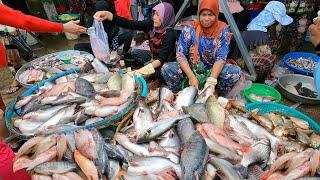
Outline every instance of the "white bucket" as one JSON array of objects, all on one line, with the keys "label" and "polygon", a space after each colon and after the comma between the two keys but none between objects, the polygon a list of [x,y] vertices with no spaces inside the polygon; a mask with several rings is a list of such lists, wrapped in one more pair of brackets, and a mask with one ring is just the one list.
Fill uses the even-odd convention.
[{"label": "white bucket", "polygon": [[66,32],[65,31],[65,35],[68,40],[75,40],[79,38],[79,36],[78,35]]}]

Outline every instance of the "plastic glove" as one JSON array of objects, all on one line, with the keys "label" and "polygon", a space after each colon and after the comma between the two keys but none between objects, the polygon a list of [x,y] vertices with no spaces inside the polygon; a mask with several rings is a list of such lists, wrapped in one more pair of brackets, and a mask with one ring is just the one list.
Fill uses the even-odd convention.
[{"label": "plastic glove", "polygon": [[212,86],[214,90],[217,83],[217,79],[212,77],[208,77],[205,84],[204,89],[207,89],[207,87]]},{"label": "plastic glove", "polygon": [[151,63],[139,69],[134,71],[135,74],[144,76],[148,76],[156,72],[155,71],[155,70],[152,64]]}]

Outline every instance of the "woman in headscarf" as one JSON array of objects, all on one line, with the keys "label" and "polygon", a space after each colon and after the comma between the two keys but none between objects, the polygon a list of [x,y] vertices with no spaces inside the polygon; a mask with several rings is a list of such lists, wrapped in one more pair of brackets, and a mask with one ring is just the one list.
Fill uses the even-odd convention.
[{"label": "woman in headscarf", "polygon": [[174,92],[178,92],[183,87],[189,86],[194,86],[200,89],[205,85],[205,89],[210,86],[211,86],[214,92],[216,84],[222,95],[226,96],[236,82],[240,79],[241,73],[241,69],[234,65],[226,63],[226,58],[229,51],[229,45],[232,35],[228,26],[224,23],[218,20],[219,12],[219,5],[217,0],[202,0],[199,7],[199,19],[186,26],[182,31],[178,41],[176,53],[177,61],[163,65],[161,73],[169,88]]},{"label": "woman in headscarf", "polygon": [[176,37],[175,32],[173,28],[175,15],[172,5],[168,3],[161,3],[153,8],[153,18],[148,20],[140,21],[127,20],[112,13],[108,11],[103,11],[97,12],[94,16],[95,19],[99,21],[107,20],[111,21],[120,27],[128,29],[144,31],[147,35],[149,40],[149,44],[152,55],[151,62],[139,69],[134,72],[146,76],[148,76],[155,73],[155,69],[160,68],[162,64],[169,61],[173,61],[175,58],[175,47]]}]

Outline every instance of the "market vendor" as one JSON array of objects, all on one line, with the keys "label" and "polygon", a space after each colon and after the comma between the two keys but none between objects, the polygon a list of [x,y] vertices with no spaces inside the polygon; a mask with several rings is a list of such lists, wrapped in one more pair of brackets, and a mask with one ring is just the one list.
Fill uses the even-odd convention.
[{"label": "market vendor", "polygon": [[174,92],[178,92],[181,88],[189,85],[194,86],[200,89],[204,86],[206,87],[211,86],[215,89],[218,89],[222,96],[226,96],[236,82],[240,79],[241,73],[241,69],[235,65],[226,63],[227,55],[229,51],[229,45],[232,35],[227,24],[218,20],[219,12],[218,0],[204,0],[200,2],[199,11],[199,19],[187,25],[182,31],[178,41],[176,57],[177,57],[177,62],[171,62],[163,65],[161,72],[162,75],[170,89]]},{"label": "market vendor", "polygon": [[[247,31],[242,33],[242,37],[249,51],[250,56],[251,56],[259,79],[265,78],[267,74],[271,72],[276,60],[276,56],[272,54],[270,46],[270,30],[269,28],[277,22],[284,26],[291,24],[293,20],[290,16],[286,15],[286,8],[284,4],[278,1],[270,1],[266,6],[259,14],[259,15],[250,22],[247,27]],[[236,45],[234,40],[229,56],[232,59],[237,60],[238,64],[244,65],[244,61],[241,59],[241,55],[240,51]]]},{"label": "market vendor", "polygon": [[310,40],[315,47],[316,54],[320,56],[320,17],[314,22],[315,23],[309,26],[309,30],[311,33],[311,35]]},{"label": "market vendor", "polygon": [[[117,26],[129,29],[136,30],[144,31],[147,35],[149,40],[149,45],[151,50],[152,56],[145,61],[150,61],[143,67],[135,71],[137,73],[146,76],[148,76],[155,73],[157,68],[159,70],[163,63],[175,60],[175,48],[176,36],[175,32],[173,28],[175,16],[173,8],[171,4],[167,3],[161,3],[153,8],[153,19],[148,19],[143,21],[139,21],[127,20],[112,13],[108,11],[103,11],[97,12],[94,16],[94,18],[100,21],[109,20],[116,24]],[[146,59],[145,57],[141,59]]]},{"label": "market vendor", "polygon": [[[122,53],[124,54],[128,52],[130,48],[133,37],[133,32],[129,31],[126,31],[120,34],[119,33],[119,28],[115,23],[108,21],[104,21],[103,23],[104,29],[107,34],[109,46],[111,50],[115,51],[119,49],[119,47],[123,45],[123,49]],[[123,16],[121,11],[118,10],[125,8],[121,7],[119,2],[118,1],[113,2],[115,1],[108,0],[109,1],[102,0],[98,0],[100,1],[97,1],[94,8],[94,12],[103,11],[110,11],[110,12],[118,14],[120,16],[125,19],[131,19],[131,15],[129,18],[127,14],[126,12]],[[75,44],[74,49],[76,50],[88,52],[88,53],[93,54],[92,48],[90,43],[77,43],[79,44]],[[117,3],[117,6],[115,6],[115,2]]]}]

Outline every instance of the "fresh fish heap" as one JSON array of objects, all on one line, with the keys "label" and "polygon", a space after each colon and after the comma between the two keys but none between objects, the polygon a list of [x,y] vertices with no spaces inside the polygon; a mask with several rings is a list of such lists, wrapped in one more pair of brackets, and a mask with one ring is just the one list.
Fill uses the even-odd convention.
[{"label": "fresh fish heap", "polygon": [[56,84],[48,83],[38,89],[39,90],[33,94],[24,97],[20,97],[15,105],[16,110],[21,109],[21,113],[18,119],[13,120],[14,127],[18,128],[21,134],[28,136],[39,134],[46,134],[60,130],[63,130],[64,125],[73,126],[77,126],[86,125],[99,122],[105,118],[124,111],[135,99],[135,85],[133,75],[129,72],[121,77],[119,73],[110,73],[106,74],[102,73],[91,73],[81,74],[77,77],[69,78],[65,76],[56,80]]},{"label": "fresh fish heap", "polygon": [[98,131],[95,129],[90,130],[80,130],[76,132],[60,135],[53,135],[45,137],[41,136],[34,137],[22,145],[15,157],[13,167],[14,172],[24,168],[29,172],[33,180],[51,179],[56,180],[60,179],[69,180],[81,180],[87,179],[91,180],[106,179],[116,179],[120,170],[120,163],[126,162],[127,160],[121,149],[114,145],[105,142]]},{"label": "fresh fish heap", "polygon": [[[41,156],[43,151],[37,150],[40,145],[38,139],[36,148],[21,148],[14,166],[14,171],[21,161],[20,168],[32,169],[39,175],[46,175],[48,170],[44,171],[36,170],[37,166],[43,163],[52,162],[57,157],[58,161],[66,161],[74,164],[73,158],[81,170],[70,170],[80,175],[84,173],[88,179],[97,179],[105,176],[109,179],[181,179],[185,180],[208,179],[228,179],[232,180],[243,179],[297,179],[303,177],[318,177],[320,172],[320,162],[319,151],[313,148],[319,147],[320,139],[318,134],[309,128],[308,124],[297,118],[272,113],[262,116],[257,111],[249,112],[244,109],[241,102],[213,96],[210,87],[199,93],[195,87],[188,87],[184,89],[175,96],[168,88],[162,87],[155,95],[159,94],[158,101],[153,105],[148,105],[144,100],[140,100],[138,105],[129,124],[116,133],[113,138],[117,144],[116,148],[105,142],[103,146],[108,155],[101,155],[101,143],[101,138],[95,130],[82,130],[70,135],[61,135],[68,139],[58,143],[53,142],[51,148],[65,147],[66,140],[69,149],[62,153],[57,153],[36,164],[32,158]],[[49,170],[53,179],[60,175],[65,176],[65,172]],[[32,139],[22,146],[31,146]],[[37,169],[45,169],[48,165],[42,165]],[[46,138],[55,138],[54,134]],[[113,160],[103,160],[108,158]],[[44,153],[48,156],[48,152]]]},{"label": "fresh fish heap", "polygon": [[251,98],[257,101],[262,102],[272,102],[276,100],[274,97],[270,96],[265,96],[257,95],[253,93],[249,95]]},{"label": "fresh fish heap", "polygon": [[301,58],[303,57],[296,59],[289,59],[288,63],[293,66],[301,69],[313,72],[314,69],[316,65],[316,62],[311,59]]},{"label": "fresh fish heap", "polygon": [[[262,179],[260,178],[271,179],[276,175],[280,175],[284,179],[294,179],[307,176],[314,177],[319,176],[320,167],[319,162],[319,151],[306,146],[315,148],[319,146],[319,135],[311,130],[304,121],[288,116],[282,116],[282,124],[276,120],[270,120],[266,117],[260,115],[256,112],[247,112],[239,102],[225,99],[221,97],[217,99],[205,91],[212,91],[208,89],[199,94],[195,88],[189,87],[183,90],[176,96],[165,86],[159,89],[159,98],[155,105],[148,106],[144,101],[140,101],[138,106],[133,115],[132,123],[115,134],[114,139],[117,143],[128,154],[128,165],[121,167],[126,171],[122,175],[123,179]],[[303,133],[312,133],[312,141],[305,144],[294,139],[299,136],[285,136],[275,132],[275,126],[284,130],[298,132],[300,128]],[[303,161],[296,162],[292,158],[281,164],[281,158],[292,152],[303,157]],[[271,169],[277,163],[279,167]],[[293,126],[289,128],[290,121]]]},{"label": "fresh fish heap", "polygon": [[54,55],[47,56],[43,61],[39,61],[35,62],[28,68],[19,75],[19,81],[26,84],[35,84],[44,80],[45,79],[52,77],[52,76],[67,70],[78,68],[90,60],[88,54],[79,55],[73,54],[67,54],[62,58],[65,59],[70,60],[71,64],[67,64],[62,60],[58,59],[57,54],[52,54]]}]

